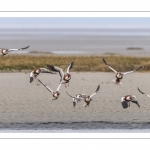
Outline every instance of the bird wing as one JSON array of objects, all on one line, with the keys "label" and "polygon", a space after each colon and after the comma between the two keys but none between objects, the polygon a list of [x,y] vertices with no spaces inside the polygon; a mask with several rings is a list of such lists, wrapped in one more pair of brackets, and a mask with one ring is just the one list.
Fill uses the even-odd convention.
[{"label": "bird wing", "polygon": [[91,99],[99,90],[100,88],[100,86],[99,84],[95,92],[91,95],[90,96]]},{"label": "bird wing", "polygon": [[135,96],[131,96],[135,99],[134,100],[130,101],[138,105],[139,109],[140,107],[140,106],[136,97]]},{"label": "bird wing", "polygon": [[103,63],[104,61],[105,65],[109,66],[107,67],[109,68],[116,73],[117,73],[117,71],[108,65],[105,59],[103,59]]},{"label": "bird wing", "polygon": [[70,97],[74,98],[76,97],[72,96],[66,91],[66,92]]},{"label": "bird wing", "polygon": [[40,68],[41,72],[43,73],[47,73],[56,74],[56,73],[49,70],[45,68]]},{"label": "bird wing", "polygon": [[74,62],[71,62],[67,69],[67,73],[69,73],[69,71],[73,66]]},{"label": "bird wing", "polygon": [[66,91],[67,94],[71,97],[75,99],[82,100],[84,100],[84,98],[79,98],[72,96]]},{"label": "bird wing", "polygon": [[140,67],[132,71],[127,72],[123,73],[124,75],[127,74],[132,73],[141,69],[142,67],[141,65]]},{"label": "bird wing", "polygon": [[34,80],[33,75],[34,77],[33,70],[30,74],[30,83]]},{"label": "bird wing", "polygon": [[37,79],[42,85],[46,87],[46,88],[49,92],[53,93],[52,89],[51,89],[38,79]]},{"label": "bird wing", "polygon": [[64,73],[62,69],[56,66],[48,65],[46,66],[52,71],[59,72],[61,78],[60,82],[61,81],[64,75]]},{"label": "bird wing", "polygon": [[138,91],[142,94],[147,95],[145,96],[150,97],[150,95],[146,94],[143,92],[138,88]]},{"label": "bird wing", "polygon": [[23,50],[29,48],[31,46],[27,46],[27,47],[16,49],[8,49],[9,53],[10,51],[14,51]]},{"label": "bird wing", "polygon": [[59,91],[61,84],[58,85],[60,86],[58,86],[56,91]]},{"label": "bird wing", "polygon": [[137,100],[136,96],[134,96],[133,94],[132,98],[134,98],[134,100],[138,101]]},{"label": "bird wing", "polygon": [[140,106],[138,102],[139,101],[134,101],[134,100],[130,102],[137,104],[140,109]]}]

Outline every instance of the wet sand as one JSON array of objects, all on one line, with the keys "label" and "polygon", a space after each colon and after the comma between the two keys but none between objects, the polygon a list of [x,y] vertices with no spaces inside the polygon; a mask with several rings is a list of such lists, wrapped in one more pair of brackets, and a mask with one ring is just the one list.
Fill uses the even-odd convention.
[{"label": "wet sand", "polygon": [[[37,85],[36,81],[30,84],[29,81],[29,73],[0,73],[1,92],[0,105],[0,129],[10,128],[13,129],[59,129],[63,128],[66,129],[70,128],[75,129],[90,128],[88,129],[109,128],[150,128],[150,98],[147,97],[138,92],[137,87],[139,87],[144,93],[150,94],[148,88],[150,85],[149,79],[150,77],[150,73],[142,73],[138,72],[136,73],[126,75],[122,81],[125,84],[121,85],[117,85],[113,84],[112,80],[116,75],[113,73],[107,73],[99,72],[93,73],[91,72],[81,73],[72,72],[72,78],[69,87],[67,88],[63,85],[61,86],[60,91],[60,96],[58,100],[51,100],[51,93],[46,90],[42,85]],[[93,98],[88,108],[83,107],[83,102],[78,103],[75,108],[73,107],[72,100],[66,93],[66,89],[70,95],[75,95],[81,93],[85,93],[91,95],[97,88],[98,84],[100,84],[100,90]],[[39,79],[49,86],[52,90],[56,90],[60,79],[58,73],[57,75],[49,74],[40,74]],[[130,108],[123,109],[120,101],[121,97],[128,94],[135,95],[137,98],[141,107],[139,108],[132,102]]]}]

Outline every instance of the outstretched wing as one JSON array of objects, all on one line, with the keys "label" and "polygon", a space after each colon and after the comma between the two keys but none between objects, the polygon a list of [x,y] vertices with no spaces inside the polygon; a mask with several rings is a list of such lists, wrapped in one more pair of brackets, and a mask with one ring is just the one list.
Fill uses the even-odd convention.
[{"label": "outstretched wing", "polygon": [[38,79],[37,79],[44,87],[45,85],[45,87],[49,92],[53,93],[53,91],[51,89]]},{"label": "outstretched wing", "polygon": [[67,69],[67,73],[69,73],[69,71],[73,66],[74,62],[71,62]]},{"label": "outstretched wing", "polygon": [[132,73],[141,69],[143,67],[141,66],[135,70],[123,73],[124,75],[127,74]]},{"label": "outstretched wing", "polygon": [[72,96],[66,91],[67,95],[68,95],[73,98],[76,99],[80,100],[84,100],[84,98],[79,98]]},{"label": "outstretched wing", "polygon": [[117,71],[113,69],[113,68],[108,65],[105,59],[103,59],[103,63],[104,61],[105,65],[109,66],[107,67],[109,68],[116,73],[117,73]]},{"label": "outstretched wing", "polygon": [[23,50],[29,48],[31,46],[27,46],[27,47],[16,49],[8,49],[9,52],[14,51]]},{"label": "outstretched wing", "polygon": [[47,64],[48,69],[50,69],[52,71],[59,72],[61,78],[60,82],[61,81],[64,75],[64,73],[62,69],[56,66],[48,65]]},{"label": "outstretched wing", "polygon": [[33,75],[34,77],[33,71],[30,73],[30,84],[34,79],[34,78]]},{"label": "outstretched wing", "polygon": [[100,86],[99,84],[96,90],[90,97],[91,98],[99,91],[100,87]]},{"label": "outstretched wing", "polygon": [[76,97],[72,96],[66,91],[67,95],[68,95],[73,98],[74,98]]},{"label": "outstretched wing", "polygon": [[147,95],[145,96],[150,97],[150,95],[146,94],[143,92],[138,88],[138,91],[142,94]]},{"label": "outstretched wing", "polygon": [[61,86],[61,84],[58,85],[60,86],[58,86],[56,91],[60,91],[59,90]]},{"label": "outstretched wing", "polygon": [[140,106],[136,97],[136,96],[133,95],[132,98],[134,98],[130,101],[138,105],[139,109],[140,107]]},{"label": "outstretched wing", "polygon": [[43,73],[47,73],[56,74],[56,73],[49,70],[45,68],[40,68],[41,72]]},{"label": "outstretched wing", "polygon": [[138,104],[137,105],[140,109],[140,106],[137,100],[133,100],[130,102],[136,103],[134,104]]}]

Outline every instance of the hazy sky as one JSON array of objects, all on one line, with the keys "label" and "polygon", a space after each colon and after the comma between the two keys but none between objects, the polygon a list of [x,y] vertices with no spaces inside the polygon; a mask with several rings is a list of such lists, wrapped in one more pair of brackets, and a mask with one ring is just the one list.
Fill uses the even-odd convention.
[{"label": "hazy sky", "polygon": [[10,17],[12,18],[8,18],[2,17],[4,18],[0,18],[0,27],[113,27],[111,28],[118,27],[150,27],[150,18],[128,18],[130,17],[124,18],[118,18],[120,17],[114,18],[113,17],[109,18],[104,17],[99,18],[95,17],[91,18],[87,17],[83,18],[71,17],[73,18],[67,18],[63,17],[59,18],[54,17],[48,18],[28,18],[30,17],[22,18],[16,18]]}]

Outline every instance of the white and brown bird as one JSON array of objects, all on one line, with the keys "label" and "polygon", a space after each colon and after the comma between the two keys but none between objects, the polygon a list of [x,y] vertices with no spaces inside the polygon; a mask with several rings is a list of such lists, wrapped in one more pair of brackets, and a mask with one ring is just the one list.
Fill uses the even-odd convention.
[{"label": "white and brown bird", "polygon": [[7,55],[9,53],[14,51],[18,51],[26,49],[30,47],[31,46],[27,46],[27,47],[16,49],[10,49],[0,48],[1,54],[3,56]]},{"label": "white and brown bird", "polygon": [[130,107],[130,102],[135,103],[140,109],[140,106],[137,99],[134,95],[127,95],[121,98],[121,102],[124,109],[125,108]]},{"label": "white and brown bird", "polygon": [[74,62],[71,62],[67,69],[66,75],[61,68],[57,67],[58,66],[47,65],[48,69],[50,69],[52,71],[59,72],[60,76],[61,80],[60,78],[60,82],[61,84],[65,84],[65,88],[66,86],[66,84],[67,82],[69,87],[69,82],[71,78],[71,74],[69,72],[70,70],[73,66]]},{"label": "white and brown bird", "polygon": [[39,76],[40,73],[47,73],[56,74],[56,73],[49,70],[45,68],[37,68],[33,70],[30,74],[30,83]]},{"label": "white and brown bird", "polygon": [[143,67],[141,66],[138,68],[132,71],[121,73],[122,72],[117,72],[116,70],[111,67],[110,66],[111,65],[108,65],[105,59],[103,59],[103,62],[106,63],[104,64],[108,66],[108,68],[109,68],[116,73],[116,77],[115,75],[116,79],[113,79],[113,82],[118,85],[124,84],[121,82],[121,79],[123,79],[123,75],[125,75],[131,73],[132,73],[141,69]]},{"label": "white and brown bird", "polygon": [[138,91],[142,94],[148,97],[150,97],[150,95],[147,94],[143,92],[138,88]]},{"label": "white and brown bird", "polygon": [[72,96],[66,91],[67,94],[71,97],[72,97],[73,103],[74,108],[76,105],[76,103],[80,102],[82,99],[83,101],[86,96],[86,94],[77,94],[76,96]]},{"label": "white and brown bird", "polygon": [[100,86],[99,84],[96,90],[92,95],[88,96],[87,95],[84,99],[84,103],[86,104],[83,105],[84,107],[89,106],[90,102],[94,99],[91,98],[96,94],[97,94],[98,90],[99,92]]},{"label": "white and brown bird", "polygon": [[99,84],[96,90],[92,95],[88,96],[85,95],[87,94],[79,94],[75,96],[70,96],[72,95],[68,94],[67,90],[66,92],[69,96],[73,98],[73,106],[75,106],[77,102],[83,100],[85,104],[83,105],[84,107],[89,106],[90,102],[92,101],[92,97],[99,91],[100,87],[100,86]]},{"label": "white and brown bird", "polygon": [[52,99],[50,100],[54,100],[58,99],[58,98],[60,95],[59,90],[61,86],[61,85],[60,83],[56,90],[56,92],[55,92],[50,88],[47,86],[42,82],[38,79],[37,79],[48,91],[52,93]]}]

